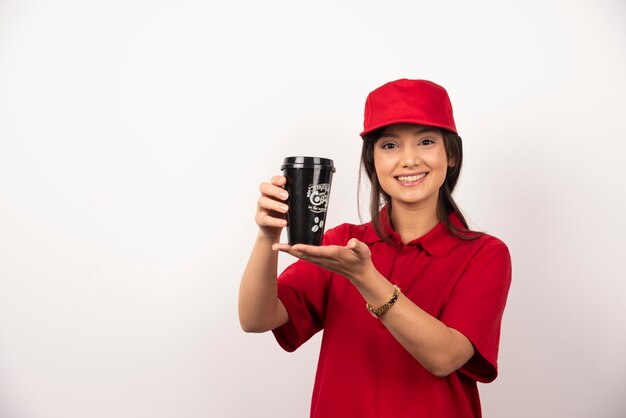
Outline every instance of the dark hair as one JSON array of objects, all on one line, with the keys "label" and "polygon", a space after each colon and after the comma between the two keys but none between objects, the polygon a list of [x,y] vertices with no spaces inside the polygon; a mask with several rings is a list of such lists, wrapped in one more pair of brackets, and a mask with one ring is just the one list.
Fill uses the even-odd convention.
[{"label": "dark hair", "polygon": [[[437,128],[443,137],[446,154],[448,159],[454,162],[453,166],[448,167],[445,180],[439,191],[437,210],[438,219],[443,222],[448,231],[453,235],[464,240],[474,240],[480,237],[481,233],[469,230],[467,222],[453,198],[452,194],[459,177],[463,161],[462,141],[461,137],[455,133],[447,130]],[[391,219],[392,203],[389,195],[382,189],[377,176],[374,161],[374,148],[375,144],[382,134],[385,128],[381,128],[364,136],[361,155],[361,165],[362,169],[359,175],[359,185],[361,181],[361,174],[364,169],[371,185],[370,208],[371,218],[375,231],[386,243],[392,243],[391,239],[383,233],[384,229],[381,224],[380,215],[381,208],[386,204],[389,215],[389,222]],[[449,218],[450,213],[456,213],[465,228],[461,228],[451,223]]]}]

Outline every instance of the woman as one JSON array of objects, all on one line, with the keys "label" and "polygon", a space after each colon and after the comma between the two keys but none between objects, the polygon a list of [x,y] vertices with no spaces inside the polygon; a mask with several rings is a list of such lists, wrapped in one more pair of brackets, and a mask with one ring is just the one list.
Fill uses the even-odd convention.
[{"label": "woman", "polygon": [[[285,178],[280,175],[261,185],[256,217],[259,233],[240,286],[239,312],[242,328],[249,332],[273,331],[278,342],[286,351],[293,351],[320,330],[324,330],[311,407],[311,417],[481,417],[481,410],[476,382],[490,382],[496,378],[500,325],[511,280],[511,264],[507,246],[493,236],[468,230],[467,223],[451,196],[462,165],[462,144],[457,132],[447,91],[431,81],[401,79],[386,84],[371,92],[366,101],[361,162],[372,186],[371,205],[372,222],[362,225],[343,224],[326,232],[322,247],[278,243],[285,222],[286,205]],[[284,251],[300,259],[277,277],[277,251]]]}]

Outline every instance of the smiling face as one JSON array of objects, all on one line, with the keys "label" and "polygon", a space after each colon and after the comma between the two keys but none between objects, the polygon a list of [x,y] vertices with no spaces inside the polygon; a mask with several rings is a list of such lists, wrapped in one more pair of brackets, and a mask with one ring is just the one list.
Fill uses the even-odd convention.
[{"label": "smiling face", "polygon": [[374,162],[377,178],[384,192],[390,196],[393,206],[403,206],[408,209],[423,209],[432,214],[436,214],[439,190],[444,182],[449,164],[447,156],[443,137],[440,130],[436,128],[412,124],[395,124],[387,127],[374,145]]}]

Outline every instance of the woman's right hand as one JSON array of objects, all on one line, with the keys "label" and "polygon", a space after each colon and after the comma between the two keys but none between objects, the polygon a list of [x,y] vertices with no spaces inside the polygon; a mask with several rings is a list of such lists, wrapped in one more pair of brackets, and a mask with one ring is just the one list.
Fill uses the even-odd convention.
[{"label": "woman's right hand", "polygon": [[288,208],[286,201],[288,197],[288,193],[283,187],[286,183],[286,178],[283,176],[274,176],[269,183],[265,182],[260,185],[261,196],[258,200],[257,209],[255,220],[263,236],[275,242],[279,241],[282,229],[287,225],[286,215]]}]

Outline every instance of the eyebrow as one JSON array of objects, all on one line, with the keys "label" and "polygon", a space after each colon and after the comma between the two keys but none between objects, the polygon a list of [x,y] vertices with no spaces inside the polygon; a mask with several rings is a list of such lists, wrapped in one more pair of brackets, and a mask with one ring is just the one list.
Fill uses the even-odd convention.
[{"label": "eyebrow", "polygon": [[[427,133],[433,132],[438,134],[439,130],[437,128],[433,127],[424,127],[413,132],[414,135],[417,136]],[[391,132],[386,132],[381,135],[381,137],[394,137],[394,138],[398,137],[398,134]]]}]

